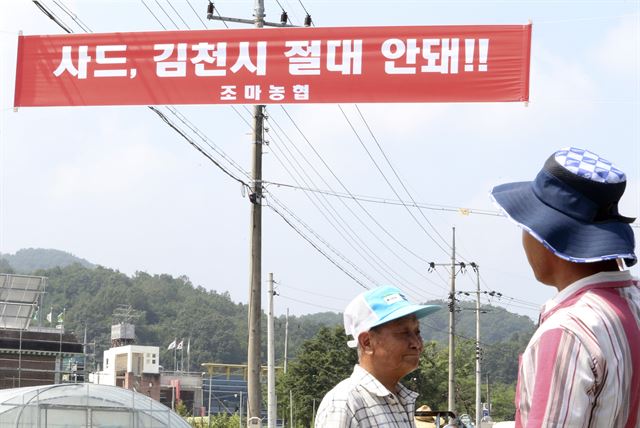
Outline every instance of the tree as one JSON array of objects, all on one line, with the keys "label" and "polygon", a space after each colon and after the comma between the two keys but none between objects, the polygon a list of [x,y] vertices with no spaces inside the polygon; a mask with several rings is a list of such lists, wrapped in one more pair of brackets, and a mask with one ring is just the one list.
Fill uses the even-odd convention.
[{"label": "tree", "polygon": [[515,386],[512,384],[507,384],[498,383],[490,385],[492,389],[491,396],[491,413],[492,419],[496,421],[507,420],[514,420],[515,414]]},{"label": "tree", "polygon": [[296,423],[305,426],[310,426],[313,417],[314,403],[316,409],[324,395],[338,383],[350,376],[354,366],[357,362],[357,354],[355,350],[347,347],[347,337],[342,327],[322,327],[315,336],[302,344],[296,359],[289,364],[288,373],[280,378],[278,389],[278,400],[289,408],[289,390],[293,392],[295,415]]}]

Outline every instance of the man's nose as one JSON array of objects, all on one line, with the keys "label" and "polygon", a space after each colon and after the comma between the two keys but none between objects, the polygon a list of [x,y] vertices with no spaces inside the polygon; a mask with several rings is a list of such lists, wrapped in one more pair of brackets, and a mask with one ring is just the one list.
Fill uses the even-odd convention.
[{"label": "man's nose", "polygon": [[422,349],[423,345],[423,341],[421,336],[420,333],[415,333],[411,335],[411,346],[417,349]]}]

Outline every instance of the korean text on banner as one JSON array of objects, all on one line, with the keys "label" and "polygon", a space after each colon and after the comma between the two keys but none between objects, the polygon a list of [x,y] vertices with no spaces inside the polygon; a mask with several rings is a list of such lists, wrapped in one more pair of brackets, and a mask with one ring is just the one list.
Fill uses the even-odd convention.
[{"label": "korean text on banner", "polygon": [[186,31],[19,36],[15,100],[15,107],[38,106],[204,104],[233,104],[442,102],[528,101],[531,24],[521,25],[367,27],[306,28]]}]

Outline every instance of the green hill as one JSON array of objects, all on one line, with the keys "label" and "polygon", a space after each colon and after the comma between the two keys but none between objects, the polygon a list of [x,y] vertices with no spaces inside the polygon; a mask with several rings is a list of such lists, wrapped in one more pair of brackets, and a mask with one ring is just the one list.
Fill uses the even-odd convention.
[{"label": "green hill", "polygon": [[[100,357],[103,350],[110,346],[110,326],[118,321],[111,318],[118,305],[129,304],[142,313],[136,324],[137,343],[144,345],[158,345],[161,350],[161,364],[168,369],[173,368],[174,354],[165,347],[175,339],[191,339],[191,369],[199,371],[200,363],[207,362],[240,363],[246,362],[247,346],[247,305],[233,302],[227,293],[221,293],[194,286],[186,276],[154,275],[139,271],[131,277],[112,269],[93,265],[87,261],[57,250],[19,250],[15,256],[5,258],[17,271],[49,277],[42,314],[53,311],[54,318],[65,308],[65,327],[81,337],[86,327],[88,341],[96,341],[96,354]],[[495,360],[503,354],[502,343],[526,340],[533,330],[533,323],[529,318],[514,314],[496,306],[485,306],[487,313],[482,315],[483,343],[495,345],[485,351]],[[323,326],[342,325],[342,314],[323,312],[304,316],[289,316],[289,357],[294,357],[304,342],[314,337]],[[424,319],[422,329],[424,339],[447,344],[448,318],[446,302],[428,302],[441,304],[444,309]],[[470,338],[475,338],[475,314],[470,303],[462,302],[457,318],[457,335]],[[276,363],[282,364],[284,350],[285,316],[280,316],[275,323]],[[61,264],[51,268],[28,271],[25,266],[48,266],[57,262]],[[263,343],[266,343],[266,315],[263,315]],[[504,377],[511,378],[512,367]],[[42,255],[45,259],[39,260],[37,255]]]},{"label": "green hill", "polygon": [[13,254],[0,254],[0,261],[7,262],[16,273],[27,274],[39,269],[50,269],[56,267],[65,267],[76,263],[88,268],[92,268],[96,266],[82,258],[79,258],[69,253],[63,251],[52,249],[38,249],[31,248],[27,249],[22,249]]}]

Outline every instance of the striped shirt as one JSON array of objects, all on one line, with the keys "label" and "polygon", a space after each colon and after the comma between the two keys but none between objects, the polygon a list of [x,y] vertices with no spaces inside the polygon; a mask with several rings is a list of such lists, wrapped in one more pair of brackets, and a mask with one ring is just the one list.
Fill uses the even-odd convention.
[{"label": "striped shirt", "polygon": [[618,272],[603,272],[581,279],[564,289],[543,307],[539,326],[521,358],[518,384],[516,390],[516,427],[574,427],[639,428],[640,423],[640,286],[628,271]]},{"label": "striped shirt", "polygon": [[415,412],[415,401],[418,394],[398,383],[398,394],[393,394],[374,377],[359,365],[355,365],[352,375],[348,378],[342,381],[326,394],[319,407],[315,420],[315,428],[367,428],[371,427],[390,428],[415,428],[414,416]]}]

